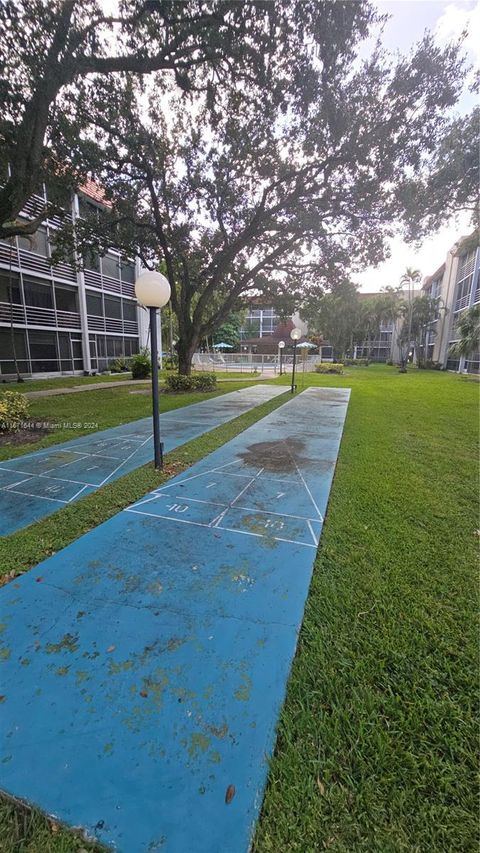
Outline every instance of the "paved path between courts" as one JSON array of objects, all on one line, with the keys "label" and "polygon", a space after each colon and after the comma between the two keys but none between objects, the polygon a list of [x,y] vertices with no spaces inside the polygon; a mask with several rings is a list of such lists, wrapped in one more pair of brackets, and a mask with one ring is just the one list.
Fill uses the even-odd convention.
[{"label": "paved path between courts", "polygon": [[[48,515],[150,461],[153,457],[152,418],[148,417],[99,432],[89,434],[70,441],[12,459],[0,461],[0,536],[8,535]],[[280,386],[261,386],[255,385],[161,414],[161,432],[166,452],[201,435],[284,393],[286,389]]]},{"label": "paved path between courts", "polygon": [[349,390],[309,388],[180,475],[0,590],[3,631],[0,659],[3,701],[0,707],[0,787],[124,853],[247,853],[261,804],[276,727],[300,627],[348,405]]},{"label": "paved path between courts", "polygon": [[[23,392],[25,397],[32,399],[78,393],[86,391],[95,391],[134,385],[135,386],[151,386],[151,379],[146,380],[129,380],[95,383],[73,386],[39,390],[30,392]],[[231,378],[227,377],[217,378],[217,382],[235,382],[265,380],[274,378],[272,374],[259,374],[255,376],[246,374],[244,377],[237,377]]]}]

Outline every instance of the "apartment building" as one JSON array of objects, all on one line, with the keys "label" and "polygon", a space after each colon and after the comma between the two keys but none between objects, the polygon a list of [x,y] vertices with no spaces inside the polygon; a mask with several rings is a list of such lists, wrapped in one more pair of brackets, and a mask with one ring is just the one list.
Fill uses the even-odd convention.
[{"label": "apartment building", "polygon": [[452,371],[478,373],[480,366],[480,352],[472,353],[468,358],[452,356],[451,347],[458,341],[457,321],[461,313],[480,302],[480,248],[475,245],[474,234],[457,241],[448,253],[445,262],[431,275],[425,278],[422,288],[424,293],[439,300],[439,306],[436,317],[430,322],[427,337],[427,358],[439,363],[442,367]]},{"label": "apartment building", "polygon": [[248,310],[242,327],[240,331],[240,345],[242,350],[262,354],[278,354],[278,341],[283,339],[287,346],[291,346],[290,331],[295,327],[300,328],[304,337],[309,329],[296,312],[288,319],[280,318],[273,306],[264,304],[258,297],[253,297],[249,302]]},{"label": "apartment building", "polygon": [[[32,238],[17,237],[9,241],[0,241],[0,383],[15,376],[15,355],[20,373],[24,376],[35,376],[90,373],[104,371],[115,358],[131,355],[139,351],[145,333],[134,293],[136,269],[133,261],[126,261],[113,249],[103,257],[86,258],[80,271],[74,263],[49,264],[52,237],[63,221],[55,217],[46,221]],[[106,203],[98,186],[90,181],[72,199],[71,209],[64,216],[71,221],[88,209],[103,209]],[[41,211],[47,199],[45,191],[31,198],[22,214],[25,218],[33,217]]]}]

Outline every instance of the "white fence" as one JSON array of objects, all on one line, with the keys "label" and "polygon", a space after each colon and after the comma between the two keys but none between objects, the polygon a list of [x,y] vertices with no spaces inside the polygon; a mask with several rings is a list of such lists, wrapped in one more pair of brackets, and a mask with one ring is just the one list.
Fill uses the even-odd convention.
[{"label": "white fence", "polygon": [[[236,353],[195,353],[193,360],[193,365],[196,370],[203,371],[219,371],[249,373],[267,373],[280,374],[279,355]],[[297,354],[297,370],[313,370],[315,366],[320,360],[319,354],[304,356],[300,350]],[[282,372],[292,372],[293,355],[284,355],[282,359]]]}]

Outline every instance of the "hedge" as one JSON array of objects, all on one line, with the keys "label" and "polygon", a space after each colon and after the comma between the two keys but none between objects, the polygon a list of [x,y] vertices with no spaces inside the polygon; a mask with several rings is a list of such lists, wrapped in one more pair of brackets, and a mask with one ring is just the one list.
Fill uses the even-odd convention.
[{"label": "hedge", "polygon": [[18,430],[21,424],[28,415],[29,405],[28,399],[22,394],[14,391],[6,391],[0,393],[0,432],[14,432]]},{"label": "hedge", "polygon": [[342,374],[344,366],[343,363],[327,362],[316,363],[315,370],[316,373],[325,374]]},{"label": "hedge", "polygon": [[187,376],[183,375],[167,375],[165,379],[165,386],[167,391],[176,392],[202,391],[206,392],[215,390],[217,386],[217,378],[215,374],[205,373]]}]

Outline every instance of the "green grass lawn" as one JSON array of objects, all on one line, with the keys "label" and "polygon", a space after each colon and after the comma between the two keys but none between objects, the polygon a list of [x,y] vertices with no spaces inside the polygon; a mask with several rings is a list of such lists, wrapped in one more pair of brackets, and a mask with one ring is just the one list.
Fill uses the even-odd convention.
[{"label": "green grass lawn", "polygon": [[[352,368],[346,376],[306,375],[304,383],[353,388],[330,502],[278,734],[265,800],[255,839],[254,853],[316,853],[323,850],[392,853],[399,851],[475,851],[479,848],[476,768],[478,696],[477,616],[478,608],[478,384],[466,377],[413,370],[402,376],[393,367]],[[158,475],[146,466],[29,529],[5,539],[0,547],[0,565],[8,571],[25,569],[159,483]],[[6,853],[69,853],[89,845],[60,830],[53,833],[43,818],[5,802],[0,809],[0,849]],[[268,404],[168,455],[165,476],[173,475],[281,403],[285,398]],[[50,399],[49,404],[96,397],[100,405],[114,390]]]},{"label": "green grass lawn", "polygon": [[[77,376],[67,375],[45,379],[27,379],[22,383],[11,382],[5,383],[0,383],[0,392],[4,390],[12,390],[26,393],[35,391],[86,386],[93,384],[107,384],[113,382],[132,381],[132,377],[131,372],[126,372],[107,375],[83,376]],[[253,379],[258,375],[253,371],[249,371],[245,369],[244,371],[233,371],[228,370],[222,371],[213,371],[219,380],[226,378]],[[159,376],[161,381],[169,374],[164,370],[159,372]],[[207,371],[194,371],[194,373],[209,372]]]},{"label": "green grass lawn", "polygon": [[[145,386],[133,387],[129,385],[124,388],[100,389],[84,393],[35,398],[29,401],[29,411],[28,420],[38,424],[47,423],[51,425],[51,432],[36,442],[21,446],[13,444],[0,446],[0,460],[27,453],[62,442],[72,440],[86,434],[149,416],[152,410],[151,394]],[[160,410],[164,412],[239,389],[250,386],[250,382],[235,381],[220,385],[215,392],[207,393],[200,392],[173,394],[161,393]]]}]

